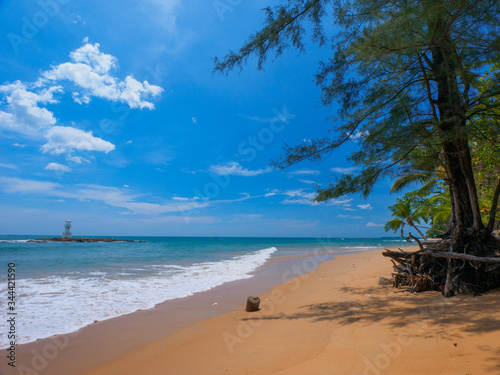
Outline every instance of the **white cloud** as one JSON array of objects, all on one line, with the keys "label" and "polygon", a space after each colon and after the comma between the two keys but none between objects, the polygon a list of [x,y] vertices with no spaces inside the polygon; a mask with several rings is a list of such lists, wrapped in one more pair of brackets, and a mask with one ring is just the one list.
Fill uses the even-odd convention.
[{"label": "white cloud", "polygon": [[160,95],[164,90],[160,87],[155,85],[151,85],[147,80],[142,83],[138,81],[131,76],[127,76],[125,80],[125,85],[122,83],[118,83],[121,90],[121,93],[118,99],[125,102],[132,108],[142,108],[154,109],[154,104],[143,99],[151,97],[154,98]]},{"label": "white cloud", "polygon": [[192,122],[195,124],[197,124],[197,118],[196,117],[192,117]]},{"label": "white cloud", "polygon": [[[167,200],[156,198],[153,199],[160,202],[145,202],[140,200],[145,194],[131,194],[129,188],[121,188],[93,185],[87,185],[83,184],[66,186],[56,183],[49,182],[15,178],[0,177],[0,189],[7,193],[16,194],[31,194],[38,195],[60,199],[75,199],[84,202],[97,201],[113,207],[128,209],[128,213],[150,216],[159,216],[174,213],[186,213],[193,210],[200,209],[219,204],[224,204],[244,201],[249,199],[256,198],[245,194],[245,196],[240,198],[229,200],[210,201],[209,199],[175,197]],[[186,222],[190,216],[186,214]]]},{"label": "white cloud", "polygon": [[272,190],[267,192],[264,196],[264,197],[268,197],[273,196],[279,193],[280,192],[276,189],[274,189]]},{"label": "white cloud", "polygon": [[272,167],[268,167],[264,169],[254,170],[249,170],[242,167],[238,162],[233,162],[223,165],[213,165],[209,167],[210,171],[218,175],[228,175],[243,176],[247,177],[250,176],[256,176],[262,174],[268,173],[272,171]]},{"label": "white cloud", "polygon": [[300,182],[312,185],[316,185],[316,182],[311,180],[309,180],[299,179]]},{"label": "white cloud", "polygon": [[70,53],[70,59],[76,63],[81,63],[89,65],[96,73],[103,74],[108,73],[111,69],[117,65],[117,60],[114,56],[107,54],[102,53],[99,49],[100,45],[97,43],[93,45],[89,43],[89,39],[87,36],[83,41],[85,44],[78,49]]},{"label": "white cloud", "polygon": [[87,163],[91,163],[90,162],[89,160],[84,158],[80,156],[74,156],[69,153],[66,155],[66,159],[71,162],[73,162],[77,164],[81,164],[85,162]]},{"label": "white cloud", "polygon": [[16,169],[18,168],[17,165],[12,164],[8,163],[0,163],[0,167],[3,168],[12,169]]},{"label": "white cloud", "polygon": [[353,200],[351,199],[331,199],[327,201],[326,204],[331,206],[338,205],[342,205],[345,207],[351,206],[350,205],[349,203]]},{"label": "white cloud", "polygon": [[312,200],[317,196],[314,192],[304,192],[304,189],[297,189],[293,190],[284,191],[282,194],[287,196],[288,198],[282,201],[283,204],[308,205],[318,205],[319,203]]},{"label": "white cloud", "polygon": [[49,170],[61,172],[70,172],[71,170],[72,169],[64,165],[56,163],[50,163],[44,168],[47,170]]},{"label": "white cloud", "polygon": [[13,146],[21,148],[25,148],[26,146],[27,145],[16,143],[12,144],[12,146]]},{"label": "white cloud", "polygon": [[[73,127],[56,125],[58,121],[52,112],[43,105],[60,103],[54,95],[63,92],[63,87],[59,85],[59,81],[69,81],[74,85],[68,89],[72,94],[73,100],[80,104],[87,104],[91,101],[91,97],[97,97],[116,102],[123,102],[128,104],[130,108],[143,108],[154,109],[154,105],[151,100],[158,97],[163,91],[161,87],[151,84],[147,81],[139,82],[130,75],[121,80],[115,77],[109,72],[118,66],[117,57],[101,52],[99,43],[91,44],[85,37],[83,46],[70,53],[70,61],[54,66],[49,70],[42,73],[40,78],[34,83],[25,83],[18,81],[0,86],[0,130],[16,132],[30,138],[41,140],[45,138],[46,142],[41,148],[44,153],[59,154],[66,153],[68,161],[80,164],[89,161],[79,156],[72,156],[70,152],[78,150],[108,152],[114,150],[115,146],[109,142],[94,136],[91,132],[86,132]],[[14,146],[26,147],[15,142]]]},{"label": "white cloud", "polygon": [[5,96],[7,104],[7,111],[0,111],[0,128],[7,130],[17,132],[29,136],[38,136],[41,130],[49,128],[57,122],[53,114],[45,108],[39,107],[39,104],[58,103],[53,94],[63,91],[60,86],[54,86],[41,90],[37,92],[29,91],[27,85],[19,81],[13,83],[0,86],[0,92]]},{"label": "white cloud", "polygon": [[317,170],[305,169],[304,170],[300,170],[294,171],[287,173],[291,176],[304,175],[319,175],[321,172]]},{"label": "white cloud", "polygon": [[365,225],[368,227],[382,227],[385,225],[383,224],[376,224],[372,222],[369,222]]},{"label": "white cloud", "polygon": [[369,131],[357,131],[357,132],[353,134],[350,136],[350,140],[356,142],[360,139],[364,139],[365,138],[369,135]]},{"label": "white cloud", "polygon": [[187,202],[179,202],[172,200],[159,203],[154,203],[138,201],[141,195],[137,194],[133,195],[128,193],[124,190],[118,188],[94,185],[82,185],[64,186],[60,184],[49,182],[15,178],[0,177],[0,188],[7,193],[20,194],[32,194],[60,198],[76,199],[80,201],[99,201],[113,207],[124,208],[135,214],[155,216],[169,213],[180,212],[186,212],[195,209],[206,207],[210,204],[204,201],[197,201],[193,199]]},{"label": "white cloud", "polygon": [[343,174],[349,174],[357,170],[357,168],[355,167],[349,167],[345,168],[339,167],[334,167],[330,169],[333,172]]},{"label": "white cloud", "polygon": [[363,204],[357,205],[357,207],[363,210],[371,210],[373,209],[371,205],[368,202],[367,204]]},{"label": "white cloud", "polygon": [[216,204],[223,204],[240,202],[260,197],[261,196],[251,196],[247,193],[239,193],[244,195],[243,197],[234,199],[219,200],[215,201],[210,201],[211,203]]},{"label": "white cloud", "polygon": [[45,195],[50,195],[53,191],[62,186],[59,184],[45,181],[41,181],[22,179],[14,178],[0,177],[1,187],[5,192],[10,193],[17,193],[21,194],[30,193],[35,193]]},{"label": "white cloud", "polygon": [[299,198],[296,198],[292,199],[286,199],[282,201],[283,204],[298,205],[310,205],[312,206],[317,205],[320,203],[310,200],[311,199]]},{"label": "white cloud", "polygon": [[281,194],[283,194],[287,196],[292,198],[294,197],[298,197],[310,199],[314,199],[316,196],[316,194],[311,192],[307,193],[304,192],[304,189],[294,189],[296,190],[291,190],[285,191]]},{"label": "white cloud", "polygon": [[349,218],[349,216],[347,215],[340,214],[336,216],[338,217],[336,218]]},{"label": "white cloud", "polygon": [[330,199],[325,202],[318,202],[313,200],[317,197],[317,192],[307,192],[302,189],[295,189],[281,192],[277,191],[273,191],[272,195],[279,194],[289,197],[282,201],[283,204],[309,205],[314,206],[322,205],[325,206],[336,206],[340,205],[349,206],[352,199]]},{"label": "white cloud", "polygon": [[47,142],[41,148],[43,152],[57,155],[75,150],[96,151],[101,151],[107,153],[115,149],[115,146],[109,142],[93,136],[92,132],[87,132],[71,127],[53,126],[46,134]]},{"label": "white cloud", "polygon": [[38,84],[43,85],[51,81],[61,81],[65,80],[69,81],[75,85],[77,90],[82,90],[82,92],[76,91],[72,94],[74,101],[80,104],[88,104],[92,96],[109,100],[123,102],[128,104],[130,108],[141,108],[154,109],[154,104],[147,100],[154,99],[164,91],[160,86],[152,85],[147,81],[139,82],[130,75],[122,81],[111,75],[110,71],[117,67],[117,60],[114,56],[101,52],[99,43],[91,44],[86,42],[83,46],[70,53],[70,62],[60,64],[47,71],[43,72]]},{"label": "white cloud", "polygon": [[72,95],[73,100],[77,103],[81,105],[84,104],[89,104],[91,100],[91,98],[87,95],[83,94],[83,95],[77,92],[73,92]]}]

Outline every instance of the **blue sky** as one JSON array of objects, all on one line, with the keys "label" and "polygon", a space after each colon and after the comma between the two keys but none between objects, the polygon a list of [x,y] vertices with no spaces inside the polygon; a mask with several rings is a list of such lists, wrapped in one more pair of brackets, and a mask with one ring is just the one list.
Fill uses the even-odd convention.
[{"label": "blue sky", "polygon": [[198,1],[186,0],[100,1],[48,0],[17,2],[0,0],[3,21],[0,27],[0,206],[0,234],[60,234],[66,219],[72,219],[74,235],[243,236],[373,237],[386,235],[382,225],[391,218],[387,207],[397,198],[388,194],[390,181],[381,181],[368,199],[350,196],[320,204],[312,203],[316,184],[323,185],[351,167],[344,157],[358,144],[352,142],[321,163],[303,163],[284,171],[273,170],[268,163],[279,156],[285,143],[294,145],[325,134],[332,124],[327,118],[335,113],[320,103],[320,90],[313,82],[318,60],[328,56],[329,50],[310,45],[305,56],[290,50],[274,62],[270,59],[263,72],[255,70],[255,60],[242,72],[234,72],[226,76],[212,75],[213,59],[239,47],[248,36],[259,28],[264,16],[260,10],[268,2],[243,0]]}]

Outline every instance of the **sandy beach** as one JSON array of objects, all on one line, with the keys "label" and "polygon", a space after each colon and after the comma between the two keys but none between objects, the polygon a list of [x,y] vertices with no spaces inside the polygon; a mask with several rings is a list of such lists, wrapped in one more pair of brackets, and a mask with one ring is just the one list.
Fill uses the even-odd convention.
[{"label": "sandy beach", "polygon": [[[280,279],[289,281],[276,285],[266,294],[261,294],[261,311],[250,313],[244,311],[246,297],[251,294],[253,284],[227,286],[209,294],[185,300],[184,305],[164,304],[154,309],[96,323],[73,334],[58,336],[18,347],[16,368],[9,368],[3,359],[0,370],[2,374],[70,374],[107,375],[130,374],[190,374],[402,374],[500,374],[500,291],[496,290],[477,297],[462,295],[445,300],[438,292],[427,292],[416,295],[378,284],[379,276],[390,277],[392,265],[378,250],[340,256],[320,264],[317,270],[293,278],[293,274],[301,274],[313,267],[320,258],[303,258],[280,268]],[[171,309],[176,306],[177,314]]]}]

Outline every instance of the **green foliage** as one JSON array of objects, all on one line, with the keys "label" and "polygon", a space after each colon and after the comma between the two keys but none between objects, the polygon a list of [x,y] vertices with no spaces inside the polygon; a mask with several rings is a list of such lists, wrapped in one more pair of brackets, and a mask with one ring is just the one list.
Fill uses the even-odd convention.
[{"label": "green foliage", "polygon": [[[446,182],[458,198],[451,202],[451,214],[460,216],[455,222],[480,230],[482,223],[476,219],[479,213],[468,144],[471,119],[484,116],[499,107],[494,99],[500,92],[499,74],[495,73],[489,81],[480,77],[500,53],[500,39],[497,34],[500,17],[500,2],[493,0],[426,0],[418,1],[396,0],[283,0],[283,5],[265,9],[267,16],[264,27],[256,33],[236,52],[231,51],[224,59],[215,59],[215,72],[226,73],[235,68],[242,68],[251,56],[257,56],[260,70],[269,55],[280,56],[287,48],[294,48],[301,52],[305,50],[304,38],[308,24],[312,26],[312,39],[320,45],[331,45],[331,58],[320,62],[315,81],[321,87],[324,106],[339,107],[328,136],[319,138],[306,145],[286,146],[284,156],[274,161],[275,167],[284,168],[304,160],[318,161],[326,158],[335,150],[350,139],[357,139],[359,147],[347,158],[359,169],[358,175],[347,174],[318,190],[317,202],[353,193],[367,196],[380,178],[405,176],[394,189],[399,190],[413,181],[426,181],[425,190],[433,191],[433,177]],[[322,26],[335,22],[334,33],[327,35]],[[479,127],[484,135],[490,125],[483,124]],[[401,224],[395,220],[389,228]]]},{"label": "green foliage", "polygon": [[386,223],[384,228],[386,232],[390,230],[396,231],[400,230],[401,237],[405,237],[403,232],[405,225],[408,225],[415,229],[419,233],[422,238],[426,239],[426,237],[417,226],[421,220],[425,220],[426,216],[426,211],[421,203],[414,199],[414,196],[405,196],[403,199],[397,199],[395,204],[389,207],[394,218],[390,221]]},{"label": "green foliage", "polygon": [[[497,1],[373,1],[289,0],[283,5],[265,8],[267,15],[264,27],[256,33],[236,52],[231,51],[224,59],[216,58],[214,72],[227,73],[233,68],[242,68],[251,56],[257,55],[260,70],[270,53],[278,58],[288,47],[304,52],[305,23],[313,25],[312,39],[322,45],[328,42],[332,44],[333,54],[329,60],[321,62],[316,79],[323,91],[324,105],[341,104],[334,130],[340,136],[316,139],[312,144],[286,148],[286,156],[274,162],[276,166],[285,167],[307,159],[318,160],[325,157],[355,134],[364,134],[362,147],[349,158],[354,164],[363,167],[359,176],[347,175],[319,192],[318,200],[333,198],[347,193],[358,192],[366,196],[371,191],[375,182],[382,177],[403,175],[405,171],[404,162],[413,151],[428,143],[428,149],[439,153],[441,140],[437,140],[435,124],[439,119],[433,115],[434,105],[428,102],[436,99],[436,85],[433,81],[434,68],[430,49],[435,40],[453,38],[458,54],[457,59],[460,63],[459,80],[468,87],[467,95],[471,104],[482,100],[474,88],[477,84],[481,67],[487,65],[499,47],[498,38],[490,32],[499,22],[499,6]],[[444,16],[447,27],[446,34],[439,35],[430,27],[438,15]],[[325,35],[322,24],[333,20],[338,27],[336,35]],[[483,91],[483,97],[488,97],[492,89]]]},{"label": "green foliage", "polygon": [[[498,226],[500,214],[494,205],[494,198],[498,203],[498,195],[495,199],[495,191],[500,183],[500,94],[486,99],[485,102],[478,106],[470,120],[471,146],[472,161],[478,188],[479,200],[483,217],[483,221],[489,222],[492,209],[495,211],[492,218]],[[500,62],[492,65],[489,71],[483,75],[483,79],[486,88],[491,87],[491,82],[495,80],[500,71]]]},{"label": "green foliage", "polygon": [[433,196],[428,199],[428,206],[427,213],[432,219],[432,228],[431,233],[438,233],[446,231],[449,225],[451,217],[451,204],[449,190],[445,190],[441,193]]}]

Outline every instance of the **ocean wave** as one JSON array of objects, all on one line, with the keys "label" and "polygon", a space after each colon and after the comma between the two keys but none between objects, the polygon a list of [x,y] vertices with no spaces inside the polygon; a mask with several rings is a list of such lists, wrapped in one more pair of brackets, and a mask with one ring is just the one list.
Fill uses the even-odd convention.
[{"label": "ocean wave", "polygon": [[[18,299],[17,304],[18,312],[22,313],[23,321],[18,342],[24,343],[58,334],[73,332],[98,320],[103,320],[133,312],[138,310],[151,308],[163,301],[187,296],[214,288],[225,283],[252,277],[251,273],[264,264],[277,249],[273,247],[219,261],[196,263],[185,267],[167,266],[165,270],[152,276],[125,278],[117,273],[111,277],[96,271],[86,277],[73,277],[66,275],[44,277],[19,280],[17,292],[24,297]],[[0,332],[0,347],[6,347],[8,342],[4,332]],[[173,268],[177,272],[171,272]]]}]

